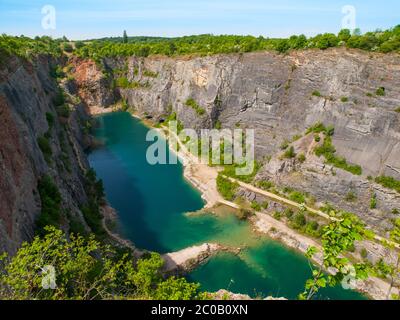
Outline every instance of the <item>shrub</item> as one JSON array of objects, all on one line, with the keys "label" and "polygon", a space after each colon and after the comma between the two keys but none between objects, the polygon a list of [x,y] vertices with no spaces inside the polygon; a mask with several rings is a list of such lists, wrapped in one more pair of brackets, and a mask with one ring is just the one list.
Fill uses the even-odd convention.
[{"label": "shrub", "polygon": [[50,164],[51,162],[52,151],[49,140],[44,136],[40,137],[37,140],[38,145],[41,150],[44,157],[47,163]]},{"label": "shrub", "polygon": [[281,151],[282,150],[286,150],[289,146],[289,141],[285,140],[284,140],[280,146]]},{"label": "shrub", "polygon": [[385,88],[383,87],[381,87],[376,90],[376,95],[379,96],[385,96],[386,92],[385,93]]},{"label": "shrub", "polygon": [[64,118],[69,118],[71,111],[68,105],[66,104],[65,104],[58,106],[56,109],[58,116]]},{"label": "shrub", "polygon": [[341,97],[341,102],[344,103],[348,102],[349,101],[348,97]]},{"label": "shrub", "polygon": [[66,52],[71,53],[73,50],[73,48],[71,44],[69,43],[64,43],[63,46],[63,50]]},{"label": "shrub", "polygon": [[296,202],[300,204],[302,204],[306,202],[305,196],[301,193],[297,191],[294,191],[290,193],[289,198],[292,201]]},{"label": "shrub", "polygon": [[143,75],[146,77],[156,78],[158,77],[158,73],[150,71],[151,70],[144,70]]},{"label": "shrub", "polygon": [[295,158],[296,156],[296,154],[293,146],[292,146],[284,153],[284,157],[287,158]]},{"label": "shrub", "polygon": [[388,176],[380,176],[375,178],[375,182],[389,189],[391,189],[397,191],[399,194],[400,192],[400,181]]},{"label": "shrub", "polygon": [[376,209],[377,207],[377,198],[376,194],[373,194],[372,198],[371,196],[370,205],[370,209]]},{"label": "shrub", "polygon": [[273,218],[277,220],[281,220],[282,214],[281,212],[277,211],[275,211],[273,215]]},{"label": "shrub", "polygon": [[60,223],[61,213],[61,195],[57,187],[54,183],[50,176],[44,175],[39,181],[38,185],[38,189],[41,201],[41,211],[36,221],[36,231],[39,235],[43,235],[45,231],[45,226],[53,226],[58,227]]},{"label": "shrub", "polygon": [[261,211],[261,205],[256,201],[252,201],[251,206],[252,209],[256,211]]},{"label": "shrub", "polygon": [[315,150],[315,154],[320,157],[323,156],[325,157],[327,163],[332,165],[336,167],[347,171],[355,175],[360,175],[362,174],[362,170],[361,166],[357,165],[349,165],[346,160],[346,159],[338,157],[335,156],[336,150],[332,143],[332,140],[330,136],[326,136],[324,140],[323,145],[316,148]]},{"label": "shrub", "polygon": [[395,112],[400,113],[400,107],[399,107],[395,109]]},{"label": "shrub", "polygon": [[236,183],[231,182],[228,178],[224,178],[220,173],[217,178],[217,189],[224,199],[231,201],[235,198],[235,193],[239,185]]},{"label": "shrub", "polygon": [[237,213],[237,218],[238,216],[239,220],[246,220],[253,215],[253,212],[249,211],[251,210],[248,210],[241,208]]},{"label": "shrub", "polygon": [[46,118],[49,128],[50,131],[53,128],[54,124],[54,115],[52,113],[48,112],[46,112]]},{"label": "shrub", "polygon": [[320,97],[322,96],[320,92],[316,90],[317,91],[313,91],[312,94],[313,96]]},{"label": "shrub", "polygon": [[362,248],[360,252],[361,257],[364,259],[366,259],[368,256],[368,251],[364,248]]},{"label": "shrub", "polygon": [[357,195],[353,192],[352,191],[350,192],[346,195],[345,200],[348,202],[355,202],[353,201],[357,200]]},{"label": "shrub", "polygon": [[263,181],[258,181],[257,184],[258,187],[264,190],[268,190],[274,186],[274,185],[271,181],[265,180],[261,180]]},{"label": "shrub", "polygon": [[306,225],[307,223],[307,221],[304,214],[300,213],[299,213],[295,215],[292,221],[292,224],[295,229],[300,229]]},{"label": "shrub", "polygon": [[302,154],[299,154],[298,159],[300,163],[304,163],[306,160],[306,155],[305,157],[304,153],[300,153]]},{"label": "shrub", "polygon": [[286,210],[285,208],[284,214],[286,218],[290,220],[293,216],[294,214],[294,213],[291,209],[287,208]]},{"label": "shrub", "polygon": [[185,102],[186,107],[191,107],[191,108],[196,111],[197,114],[201,116],[205,114],[205,110],[201,107],[198,104],[194,99],[190,98]]}]

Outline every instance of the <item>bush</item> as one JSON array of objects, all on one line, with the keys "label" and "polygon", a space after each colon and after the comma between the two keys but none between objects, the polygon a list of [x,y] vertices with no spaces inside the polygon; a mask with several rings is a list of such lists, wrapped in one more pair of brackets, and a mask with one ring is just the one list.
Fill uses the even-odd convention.
[{"label": "bush", "polygon": [[217,178],[217,189],[224,199],[231,201],[235,198],[235,193],[239,185],[236,183],[231,182],[228,178],[224,178],[220,172]]},{"label": "bush", "polygon": [[36,231],[39,235],[43,235],[45,232],[45,226],[53,226],[58,227],[60,223],[61,213],[61,195],[57,187],[54,183],[50,176],[44,175],[39,181],[38,185],[38,189],[41,201],[41,211],[36,221]]},{"label": "bush", "polygon": [[353,201],[357,200],[357,195],[353,192],[352,191],[350,192],[346,195],[345,200],[348,202],[355,202]]},{"label": "bush", "polygon": [[305,196],[301,193],[297,191],[294,191],[290,193],[289,198],[292,201],[296,202],[300,204],[302,204],[306,202]]},{"label": "bush", "polygon": [[205,110],[197,104],[197,103],[194,99],[190,98],[185,103],[186,106],[190,107],[194,110],[195,110],[197,114],[201,116],[205,114]]},{"label": "bush", "polygon": [[377,207],[377,198],[376,194],[373,194],[372,198],[371,196],[370,205],[370,209],[376,209]]},{"label": "bush", "polygon": [[299,213],[295,215],[292,221],[292,226],[296,229],[300,229],[304,227],[307,223],[307,221],[304,214],[300,213]]},{"label": "bush", "polygon": [[304,153],[300,153],[302,154],[299,154],[298,159],[300,163],[304,163],[306,160],[306,155],[305,157]]},{"label": "bush", "polygon": [[368,256],[368,251],[364,248],[362,248],[360,252],[361,257],[364,259],[366,259]]},{"label": "bush", "polygon": [[46,112],[46,118],[49,128],[50,131],[53,128],[54,124],[54,115],[52,113],[48,112]]},{"label": "bush", "polygon": [[73,48],[71,44],[69,43],[64,43],[63,45],[63,49],[64,51],[69,53],[73,52]]},{"label": "bush", "polygon": [[[45,237],[35,237],[32,243],[24,243],[15,256],[9,258],[4,256],[0,257],[0,300],[107,300],[122,299],[132,300],[171,299],[193,300],[203,298],[203,294],[199,293],[199,285],[195,283],[190,283],[184,278],[164,277],[162,273],[164,262],[160,255],[156,253],[150,253],[138,260],[132,258],[130,252],[102,244],[90,236],[86,238],[74,235],[68,235],[53,227],[46,227]],[[56,270],[55,277],[56,287],[51,290],[43,290],[43,285],[49,270],[40,271],[44,266],[52,266]]]},{"label": "bush", "polygon": [[385,96],[386,92],[385,93],[385,88],[383,87],[381,87],[376,90],[376,95],[379,96]]},{"label": "bush", "polygon": [[268,190],[274,186],[274,185],[271,181],[263,180],[257,182],[257,186],[262,189],[267,191]]},{"label": "bush", "polygon": [[341,102],[346,103],[349,101],[348,97],[341,97]]},{"label": "bush", "polygon": [[316,90],[317,91],[313,91],[312,94],[313,96],[320,97],[322,96],[320,92]]},{"label": "bush", "polygon": [[287,158],[295,158],[296,156],[296,154],[293,146],[292,146],[284,153],[284,157]]},{"label": "bush", "polygon": [[41,150],[44,157],[47,163],[50,164],[51,162],[52,151],[49,140],[44,136],[40,137],[37,140],[38,145]]},{"label": "bush", "polygon": [[251,204],[251,208],[256,211],[258,212],[261,211],[261,206],[257,201],[253,201]]},{"label": "bush", "polygon": [[386,188],[394,190],[400,193],[400,181],[388,176],[380,176],[376,178],[375,177],[375,182],[385,187]]},{"label": "bush", "polygon": [[326,160],[326,163],[330,164],[336,167],[347,171],[355,175],[360,175],[362,174],[362,170],[361,166],[357,165],[349,165],[346,160],[347,159],[337,157],[335,156],[336,150],[332,143],[332,140],[330,136],[326,136],[324,140],[323,145],[316,148],[315,150],[315,154],[320,157],[324,156]]}]

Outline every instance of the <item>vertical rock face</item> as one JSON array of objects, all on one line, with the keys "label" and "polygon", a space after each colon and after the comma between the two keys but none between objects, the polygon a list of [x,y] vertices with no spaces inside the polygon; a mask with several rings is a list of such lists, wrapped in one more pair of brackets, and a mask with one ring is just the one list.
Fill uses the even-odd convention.
[{"label": "vertical rock face", "polygon": [[[52,101],[57,92],[56,82],[50,76],[50,68],[53,61],[46,57],[41,57],[31,64],[12,57],[8,62],[7,66],[0,71],[0,120],[1,124],[0,137],[0,252],[7,251],[13,253],[23,241],[31,239],[34,234],[35,221],[41,210],[41,202],[37,187],[39,179],[45,174],[50,175],[59,189],[63,199],[62,207],[69,215],[73,216],[84,225],[78,206],[86,201],[86,197],[83,185],[83,174],[81,166],[87,168],[87,163],[79,139],[81,134],[79,122],[79,105],[72,113],[69,119],[59,119]],[[50,135],[49,139],[52,152],[51,163],[47,162],[38,144],[38,138],[44,136],[46,132]],[[54,122],[51,129],[45,114],[53,114]]]},{"label": "vertical rock face", "polygon": [[[363,168],[363,176],[356,176],[339,169],[332,172],[322,159],[309,155],[304,165],[289,166],[290,170],[276,171],[266,163],[259,174],[258,179],[269,178],[286,185],[306,191],[315,196],[318,201],[328,201],[358,214],[366,221],[384,231],[391,226],[390,220],[395,217],[390,211],[400,208],[400,195],[367,181],[367,176],[390,175],[400,180],[400,94],[400,57],[396,54],[377,54],[340,48],[323,51],[317,50],[298,51],[285,55],[263,52],[192,58],[173,58],[153,57],[149,58],[105,59],[104,69],[115,78],[121,77],[121,69],[133,87],[116,88],[116,93],[142,114],[157,119],[162,119],[172,112],[176,112],[179,119],[188,128],[213,128],[218,121],[225,128],[247,128],[256,130],[256,155],[259,160],[279,155],[282,142],[289,140],[295,135],[304,133],[307,128],[319,121],[335,127],[333,142],[339,156],[344,157],[349,163],[358,164]],[[193,99],[205,112],[201,114],[186,104],[188,99]],[[371,210],[368,205],[374,192],[378,200],[378,210]],[[355,192],[358,198],[352,204],[342,200],[350,192]],[[97,89],[98,100],[103,100],[103,91]],[[380,87],[384,95],[375,94]]]}]

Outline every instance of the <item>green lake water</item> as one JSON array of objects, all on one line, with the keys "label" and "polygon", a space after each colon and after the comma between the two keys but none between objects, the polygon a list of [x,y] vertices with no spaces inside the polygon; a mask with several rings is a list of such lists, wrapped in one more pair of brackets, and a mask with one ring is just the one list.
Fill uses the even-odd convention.
[{"label": "green lake water", "polygon": [[[255,235],[247,222],[239,221],[231,212],[223,212],[217,216],[209,214],[199,215],[186,215],[202,208],[204,203],[199,192],[192,187],[183,177],[183,168],[180,163],[173,165],[149,165],[146,159],[147,148],[154,142],[146,142],[146,135],[149,129],[138,120],[132,117],[127,113],[120,112],[98,116],[99,126],[95,132],[95,137],[103,142],[103,146],[92,152],[89,156],[90,163],[104,183],[106,194],[109,201],[119,214],[119,233],[129,239],[138,247],[162,253],[170,252],[206,242],[216,242],[237,247],[246,248],[237,256],[228,253],[220,254],[188,275],[188,279],[201,283],[203,290],[215,291],[222,288],[238,293],[248,294],[252,296],[282,296],[294,300],[303,289],[305,280],[309,278],[311,273],[307,260],[301,255],[272,240]],[[322,290],[318,299],[362,299],[360,294],[337,287]]]}]

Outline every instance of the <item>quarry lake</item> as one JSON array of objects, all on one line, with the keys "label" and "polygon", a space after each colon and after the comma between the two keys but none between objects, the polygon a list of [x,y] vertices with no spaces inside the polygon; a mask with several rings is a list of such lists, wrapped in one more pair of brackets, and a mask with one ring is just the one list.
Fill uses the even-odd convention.
[{"label": "quarry lake", "polygon": [[[305,280],[311,276],[310,267],[305,257],[268,238],[259,236],[252,232],[250,224],[239,220],[228,209],[218,215],[206,214],[189,216],[185,213],[197,211],[205,205],[200,194],[183,178],[183,165],[150,165],[146,160],[146,150],[153,142],[146,142],[146,133],[150,129],[128,113],[118,112],[98,116],[99,127],[95,130],[95,137],[103,142],[102,146],[93,151],[89,156],[90,163],[104,183],[106,194],[111,205],[117,210],[119,217],[119,234],[132,241],[137,247],[162,253],[171,252],[195,245],[210,242],[244,248],[239,255],[224,253],[216,256],[187,276],[191,280],[200,283],[203,290],[214,291],[224,288],[236,293],[248,294],[253,297],[265,296],[284,297],[294,300],[303,289]],[[321,290],[318,299],[364,299],[360,294],[337,287]]]}]

